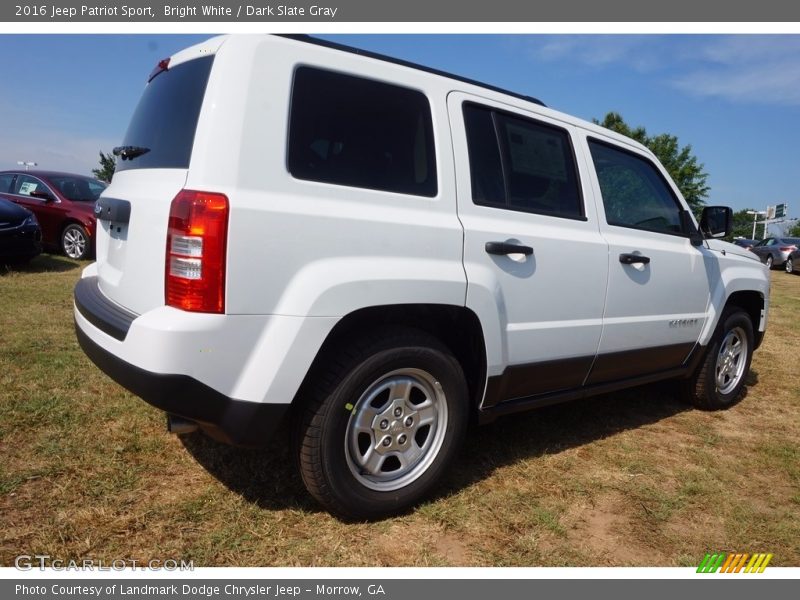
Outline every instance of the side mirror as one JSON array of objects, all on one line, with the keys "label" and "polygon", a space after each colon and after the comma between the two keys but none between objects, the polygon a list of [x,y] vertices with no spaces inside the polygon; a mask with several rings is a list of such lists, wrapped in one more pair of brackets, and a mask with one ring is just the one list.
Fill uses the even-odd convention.
[{"label": "side mirror", "polygon": [[700,224],[700,229],[703,235],[707,238],[721,238],[730,236],[733,228],[733,212],[731,208],[722,206],[711,206],[703,208]]},{"label": "side mirror", "polygon": [[44,200],[47,202],[52,202],[56,200],[49,192],[42,190],[34,190],[29,193],[30,196]]}]

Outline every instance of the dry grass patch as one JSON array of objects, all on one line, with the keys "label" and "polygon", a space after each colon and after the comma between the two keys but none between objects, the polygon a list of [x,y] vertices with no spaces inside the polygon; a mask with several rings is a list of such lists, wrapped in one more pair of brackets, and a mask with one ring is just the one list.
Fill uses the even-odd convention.
[{"label": "dry grass patch", "polygon": [[655,385],[503,419],[471,433],[465,449],[437,497],[408,514],[376,523],[345,525],[319,509],[305,493],[281,436],[261,451],[225,447],[196,434],[180,440],[165,433],[163,415],[119,388],[89,363],[78,347],[73,334],[71,290],[80,273],[77,262],[43,255],[27,271],[0,274],[0,482],[0,564],[9,565],[18,554],[44,553],[59,558],[193,559],[196,565],[442,566],[449,565],[692,565],[707,551],[773,552],[775,565],[800,565],[800,382],[794,357],[800,344],[800,278],[774,272],[769,332],[753,363],[746,400],[724,412],[704,413],[681,404],[670,384]]}]

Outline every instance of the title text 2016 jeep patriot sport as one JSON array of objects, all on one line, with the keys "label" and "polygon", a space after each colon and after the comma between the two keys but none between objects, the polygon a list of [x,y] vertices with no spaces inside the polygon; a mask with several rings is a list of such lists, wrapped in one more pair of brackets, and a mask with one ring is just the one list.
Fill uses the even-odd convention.
[{"label": "title text 2016 jeep patriot sport", "polygon": [[87,355],[117,382],[169,414],[174,429],[199,428],[232,444],[259,445],[290,415],[296,455],[306,487],[330,511],[348,518],[375,518],[405,509],[428,492],[455,456],[468,422],[662,379],[681,379],[686,397],[701,409],[725,408],[737,400],[766,325],[769,291],[767,271],[750,252],[718,240],[730,230],[730,208],[709,207],[698,225],[673,182],[649,150],[630,139],[550,109],[535,100],[447,74],[310,39],[269,36],[216,37],[162,61],[152,74],[126,133],[115,178],[98,203],[97,262],[86,268],[74,292],[77,336]]}]

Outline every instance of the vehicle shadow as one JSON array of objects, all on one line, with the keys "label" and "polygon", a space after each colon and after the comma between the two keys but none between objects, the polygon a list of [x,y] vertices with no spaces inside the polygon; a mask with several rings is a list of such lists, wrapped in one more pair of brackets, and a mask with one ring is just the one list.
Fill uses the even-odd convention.
[{"label": "vehicle shadow", "polygon": [[[488,477],[497,469],[523,459],[558,453],[669,418],[693,408],[679,398],[674,382],[664,382],[548,407],[525,413],[500,418],[491,424],[470,430],[461,456],[450,470],[433,498],[445,497]],[[284,428],[265,448],[256,450],[236,448],[214,441],[200,433],[181,437],[186,449],[200,465],[232,491],[262,508],[276,510],[291,508],[317,512],[321,509],[305,490],[290,451],[288,428]],[[747,383],[757,380],[757,373],[751,372]]]},{"label": "vehicle shadow", "polygon": [[26,263],[16,263],[12,262],[7,264],[0,263],[0,276],[4,276],[12,273],[33,273],[56,272],[66,272],[81,268],[81,264],[68,258],[56,255],[42,254]]},{"label": "vehicle shadow", "polygon": [[230,490],[250,502],[262,508],[273,510],[296,509],[318,513],[321,509],[305,490],[290,450],[289,427],[282,427],[264,447],[255,449],[234,447],[213,439],[200,432],[180,436],[181,442],[192,457],[207,471]]}]

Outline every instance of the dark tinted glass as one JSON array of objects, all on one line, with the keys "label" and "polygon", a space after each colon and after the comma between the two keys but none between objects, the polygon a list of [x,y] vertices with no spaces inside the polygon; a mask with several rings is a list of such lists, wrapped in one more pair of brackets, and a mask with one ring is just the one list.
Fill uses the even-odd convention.
[{"label": "dark tinted glass", "polygon": [[431,197],[436,195],[437,183],[432,129],[429,103],[421,92],[375,81],[302,66],[295,73],[289,133],[288,168],[293,176],[301,179]]},{"label": "dark tinted glass", "polygon": [[471,180],[472,194],[473,199],[476,204],[486,205],[505,206],[506,202],[503,174],[499,148],[491,111],[476,105],[466,104],[463,109],[467,138]]},{"label": "dark tinted glass", "polygon": [[648,160],[638,156],[596,141],[590,141],[589,144],[600,186],[607,222],[612,225],[648,230],[663,233],[682,234],[679,205],[660,173]]},{"label": "dark tinted glass", "polygon": [[567,132],[525,119],[499,114],[497,120],[501,143],[504,148],[508,194],[507,200],[509,208],[540,213],[574,217],[582,216],[582,208],[573,156]]},{"label": "dark tinted glass", "polygon": [[463,109],[468,143],[473,200],[477,204],[562,217],[579,218],[583,216],[582,203],[571,144],[566,131],[530,120],[471,104],[466,104]]},{"label": "dark tinted glass", "polygon": [[14,176],[13,174],[0,174],[0,193],[7,193],[11,191],[11,184],[13,180]]},{"label": "dark tinted glass", "polygon": [[58,189],[68,200],[75,201],[96,201],[106,186],[100,182],[89,178],[79,177],[55,176],[49,178],[50,183]]},{"label": "dark tinted glass", "polygon": [[138,168],[188,168],[199,115],[213,59],[209,56],[182,63],[156,76],[146,87],[121,145],[149,148],[148,152],[129,160],[117,160],[116,171]]}]

